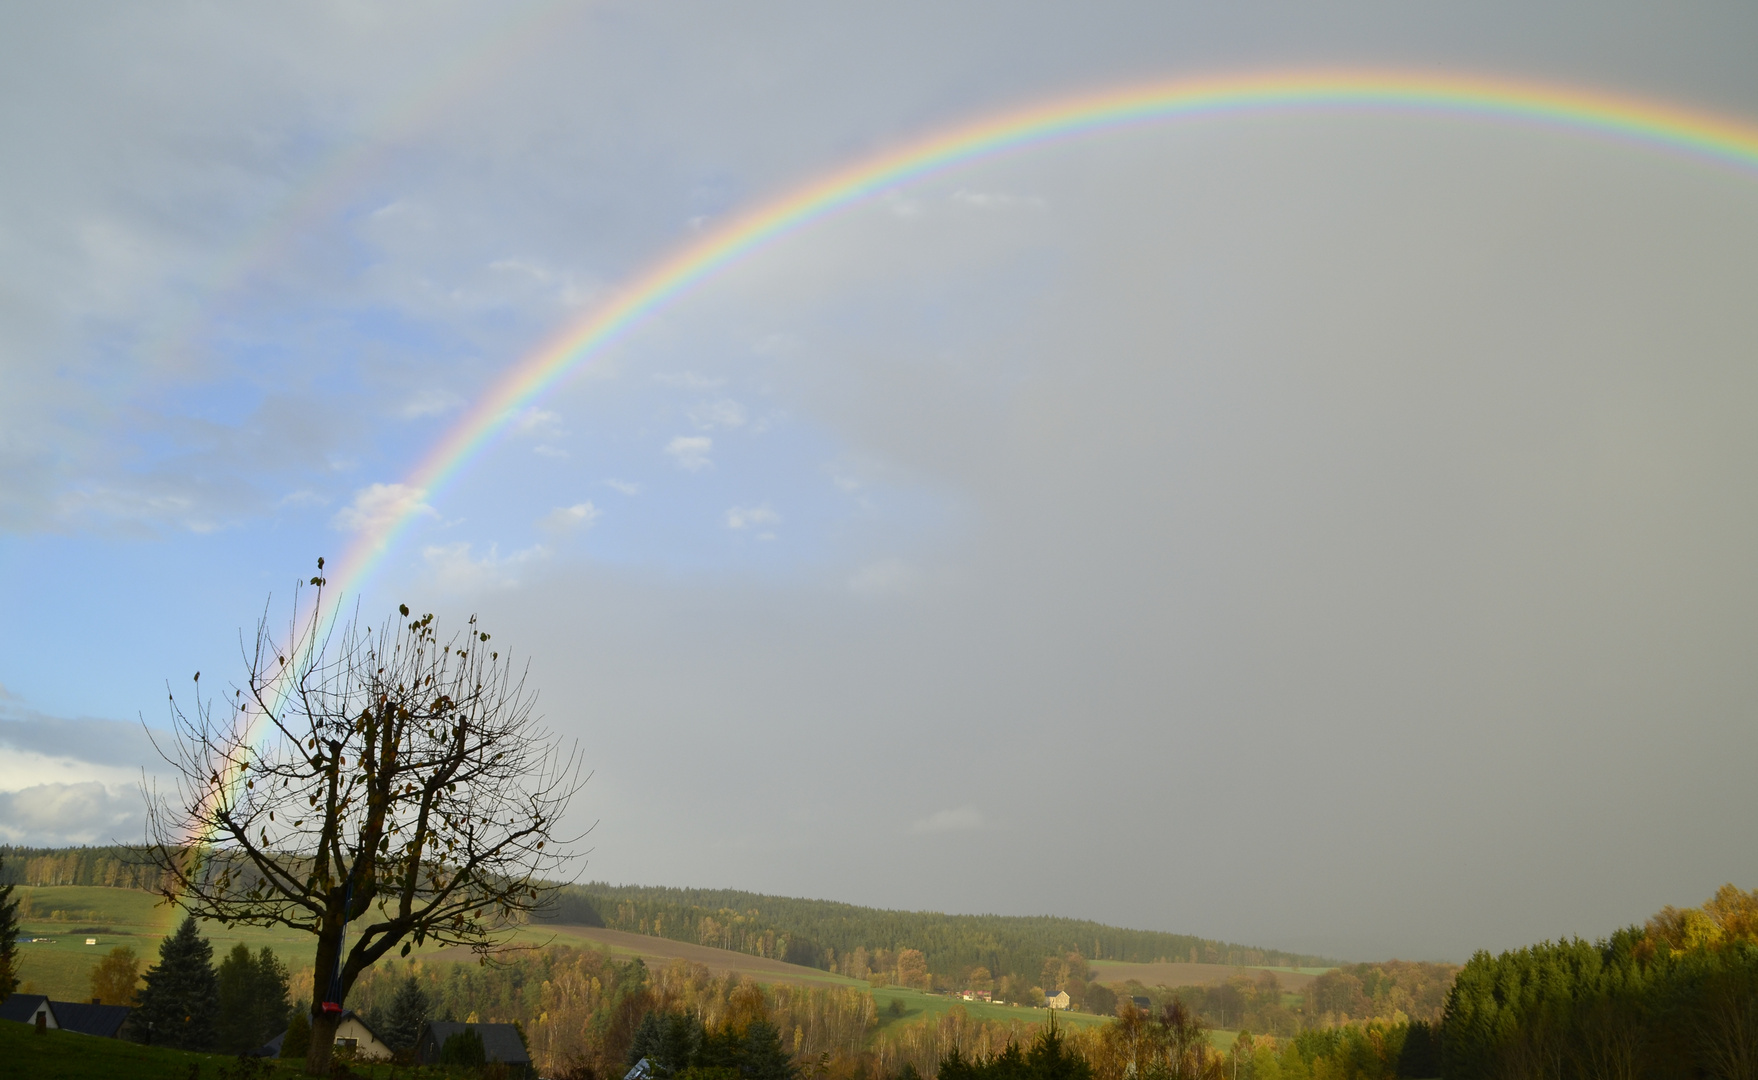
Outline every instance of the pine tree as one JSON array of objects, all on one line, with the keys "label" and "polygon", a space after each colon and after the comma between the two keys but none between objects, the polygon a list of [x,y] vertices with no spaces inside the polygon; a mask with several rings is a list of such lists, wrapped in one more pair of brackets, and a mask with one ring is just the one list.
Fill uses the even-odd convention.
[{"label": "pine tree", "polygon": [[409,974],[399,987],[393,999],[382,1033],[388,1044],[395,1050],[404,1050],[414,1047],[426,1022],[431,1014],[431,1003],[415,974]]},{"label": "pine tree", "polygon": [[259,1047],[285,1028],[288,1008],[286,970],[266,945],[256,957],[240,942],[220,965],[216,976],[218,1049],[227,1054],[247,1053]]},{"label": "pine tree", "polygon": [[292,1011],[280,1053],[281,1058],[304,1058],[307,1054],[311,1036],[311,1031],[306,1008],[301,1007]]},{"label": "pine tree", "polygon": [[[19,901],[12,898],[14,885],[7,884],[0,887],[0,1000],[8,996],[17,988],[17,951],[16,942],[19,931],[17,916]],[[0,856],[0,868],[4,867],[4,859]]]},{"label": "pine tree", "polygon": [[135,1020],[151,1043],[189,1050],[207,1051],[216,1041],[217,979],[211,966],[212,944],[199,935],[194,917],[188,915],[175,934],[161,942],[159,963],[147,971]]}]

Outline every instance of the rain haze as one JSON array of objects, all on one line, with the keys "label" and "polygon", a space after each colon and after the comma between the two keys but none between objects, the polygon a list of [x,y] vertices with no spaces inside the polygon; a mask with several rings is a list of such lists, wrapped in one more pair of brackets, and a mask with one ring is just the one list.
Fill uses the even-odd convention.
[{"label": "rain haze", "polygon": [[675,292],[515,412],[443,485],[408,478],[509,372],[714,230],[853,165],[991,116],[1147,83],[1327,70],[1547,84],[1758,124],[1758,13],[1749,6],[1521,5],[395,4],[11,6],[0,20],[0,792],[0,842],[134,842],[167,688],[242,678],[237,635],[291,604],[293,583],[388,521],[408,519],[345,599],[375,621],[402,602],[456,625],[473,612],[529,669],[548,723],[580,744],[595,775],[572,810],[592,831],[587,878],[735,888],[903,909],[1066,915],[1353,959],[1453,959],[1561,935],[1597,936],[1755,873],[1758,551],[1758,166],[1619,134],[1480,112],[1376,107],[1265,107],[1118,124],[1032,141],[904,178],[776,235]]}]

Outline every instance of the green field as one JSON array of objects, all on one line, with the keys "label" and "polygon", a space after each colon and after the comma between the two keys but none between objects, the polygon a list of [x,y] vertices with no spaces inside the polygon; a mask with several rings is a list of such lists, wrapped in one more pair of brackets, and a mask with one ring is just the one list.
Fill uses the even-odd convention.
[{"label": "green field", "polygon": [[[871,989],[878,1010],[880,1030],[894,1023],[910,1023],[920,1019],[942,1015],[956,1007],[963,1008],[971,1018],[1003,1022],[1018,1020],[1024,1023],[1038,1023],[1043,1021],[1045,1012],[1042,1008],[1019,1007],[965,1000],[949,995],[928,993],[897,987],[880,987]],[[1064,1012],[1057,1015],[1057,1024],[1079,1027],[1102,1024],[1111,1018],[1077,1012]],[[900,1002],[902,1008],[901,1015],[891,1012],[892,1001]]]},{"label": "green field", "polygon": [[[88,886],[18,887],[16,895],[29,902],[20,908],[32,912],[22,920],[20,977],[31,991],[62,1000],[84,1000],[89,994],[89,972],[109,949],[118,945],[131,946],[142,959],[142,971],[156,960],[159,941],[173,930],[182,913],[159,904],[153,895],[133,890]],[[881,1027],[939,1015],[961,1006],[974,1019],[1039,1022],[1044,1010],[973,1001],[897,987],[879,987],[827,971],[804,968],[784,981],[855,987],[873,992]],[[204,921],[201,932],[213,942],[216,959],[241,941],[253,950],[269,945],[292,971],[310,970],[313,945],[310,936],[293,930],[234,927]],[[537,924],[519,928],[512,936],[511,944],[553,944],[606,949],[618,955],[641,955],[634,947],[595,940],[593,929],[553,924]],[[414,951],[433,960],[471,960],[465,949],[430,946]],[[1060,1015],[1059,1021],[1076,1026],[1103,1023],[1107,1017],[1071,1012]],[[744,972],[756,981],[775,981],[763,971]],[[654,948],[665,949],[676,944],[663,939],[653,939]],[[890,1012],[892,1001],[901,1003],[901,1015]],[[736,965],[742,954],[724,953]],[[85,945],[86,938],[96,938],[97,945]]]},{"label": "green field", "polygon": [[[59,1000],[85,1000],[89,995],[89,974],[94,965],[114,946],[130,946],[142,960],[142,970],[156,962],[160,940],[174,930],[183,913],[159,904],[153,895],[135,890],[89,886],[18,887],[13,895],[21,900],[19,949],[21,990],[44,994]],[[294,930],[228,926],[203,921],[201,931],[213,943],[216,961],[240,941],[254,950],[268,944],[291,971],[309,970],[313,963],[313,937]],[[438,946],[417,950],[415,955],[434,954]],[[96,938],[96,945],[86,945],[87,938]]]},{"label": "green field", "polygon": [[[253,1059],[241,1069],[239,1059],[193,1053],[60,1031],[48,1031],[39,1036],[31,1026],[0,1020],[0,1075],[26,1077],[37,1080],[235,1080],[243,1077],[282,1080],[303,1076],[303,1060]],[[454,1068],[354,1064],[354,1075],[372,1080],[444,1080],[479,1075]]]}]

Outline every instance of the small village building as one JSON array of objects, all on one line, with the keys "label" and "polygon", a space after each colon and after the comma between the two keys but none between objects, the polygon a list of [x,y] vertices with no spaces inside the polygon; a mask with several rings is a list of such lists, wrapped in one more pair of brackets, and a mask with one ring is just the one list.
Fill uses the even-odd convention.
[{"label": "small village building", "polygon": [[52,1001],[48,1003],[62,1029],[103,1038],[116,1038],[132,1012],[129,1006],[101,1004],[96,998],[89,1003]]},{"label": "small village building", "polygon": [[472,1031],[482,1040],[486,1063],[502,1063],[515,1076],[532,1076],[532,1064],[516,1025],[505,1023],[467,1023],[434,1021],[425,1024],[416,1044],[416,1059],[423,1064],[439,1064],[442,1049],[449,1038],[467,1030]]},{"label": "small village building", "polygon": [[1054,995],[1046,995],[1044,1004],[1047,1009],[1066,1010],[1071,1008],[1071,999],[1066,991],[1060,991]]},{"label": "small village building", "polygon": [[1135,1008],[1139,1011],[1146,1013],[1151,1013],[1152,1009],[1151,999],[1145,996],[1132,996],[1131,1001]]},{"label": "small village building", "polygon": [[0,1018],[35,1025],[41,1015],[44,1019],[44,1027],[57,1030],[60,1026],[52,1006],[46,996],[15,993],[0,1001]]},{"label": "small village building", "polygon": [[90,1003],[53,1001],[42,995],[15,994],[0,1002],[0,1018],[35,1025],[40,1015],[46,1029],[57,1029],[106,1038],[115,1038],[133,1010],[126,1006],[101,1005],[95,998]]},{"label": "small village building", "polygon": [[350,1050],[358,1060],[390,1060],[393,1056],[393,1050],[366,1023],[353,1009],[343,1013],[335,1033],[334,1045],[337,1050]]}]

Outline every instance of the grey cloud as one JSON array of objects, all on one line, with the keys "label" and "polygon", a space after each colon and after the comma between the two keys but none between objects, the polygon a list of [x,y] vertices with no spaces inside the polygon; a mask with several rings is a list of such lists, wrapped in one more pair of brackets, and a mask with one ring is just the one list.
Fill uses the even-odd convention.
[{"label": "grey cloud", "polygon": [[[692,394],[724,391],[810,421],[868,503],[792,570],[758,574],[574,561],[482,537],[410,549],[532,651],[552,721],[585,740],[600,773],[580,812],[606,818],[595,863],[613,878],[758,888],[889,905],[1071,914],[1345,955],[1453,955],[1570,932],[1591,936],[1713,889],[1758,805],[1739,763],[1752,760],[1753,465],[1750,182],[1596,141],[1461,122],[1256,118],[1040,146],[937,177],[778,241],[624,338],[615,362]],[[1202,72],[1360,61],[1541,74],[1752,112],[1750,10],[1363,4],[1320,12],[1160,5],[1103,10],[989,5],[566,7],[497,65],[452,80],[503,25],[469,7],[17,8],[0,17],[1,268],[0,527],[21,531],[224,527],[265,516],[292,489],[317,530],[371,478],[402,476],[438,423],[437,385],[467,401],[587,304],[693,234],[681,222],[735,210],[955,120],[1097,86]],[[94,783],[6,794],[0,817],[44,840],[127,835],[122,795]],[[11,716],[0,739],[44,755],[76,745],[124,766],[144,749],[118,726]],[[676,436],[672,469],[617,518],[665,501],[668,481],[733,482],[733,465],[706,468],[709,438]],[[960,192],[1030,192],[1047,213],[940,213]],[[793,533],[812,527],[807,495],[775,490]],[[574,494],[547,492],[525,512],[495,505],[496,520],[531,520]],[[560,388],[572,429],[590,429],[585,390]]]},{"label": "grey cloud", "polygon": [[144,835],[144,805],[139,791],[130,788],[110,788],[98,782],[45,784],[13,791],[0,791],[0,835],[8,844],[39,846],[91,845],[114,842],[135,843]]},{"label": "grey cloud", "polygon": [[[1260,136],[1228,130],[1045,153],[1030,169],[1059,212],[1006,244],[958,232],[900,234],[876,212],[828,224],[821,241],[784,248],[690,310],[707,328],[755,307],[805,346],[761,369],[782,402],[915,486],[947,492],[958,508],[924,553],[899,545],[885,520],[845,544],[843,569],[781,584],[554,569],[502,610],[536,642],[536,675],[559,724],[588,738],[603,777],[643,778],[639,814],[606,783],[598,859],[636,880],[715,880],[886,905],[1067,913],[1341,954],[1455,957],[1571,932],[1591,936],[1714,890],[1758,801],[1741,770],[1758,746],[1736,705],[1758,694],[1749,663],[1758,435],[1746,420],[1758,386],[1745,354],[1758,327],[1738,285],[1758,275],[1751,185],[1624,147],[1495,131],[1336,122]],[[848,591],[920,562],[946,567],[897,604],[868,603]],[[946,806],[968,806],[1008,830],[934,830],[935,846],[912,844]],[[690,836],[698,806],[739,806],[724,835]],[[644,763],[654,744],[697,747],[658,779]],[[1034,260],[1041,281],[998,288],[995,275]]]},{"label": "grey cloud", "polygon": [[52,757],[64,757],[101,765],[149,768],[161,760],[147,732],[140,724],[95,718],[67,718],[51,716],[28,708],[15,696],[0,697],[0,744],[15,750],[33,752]]}]

